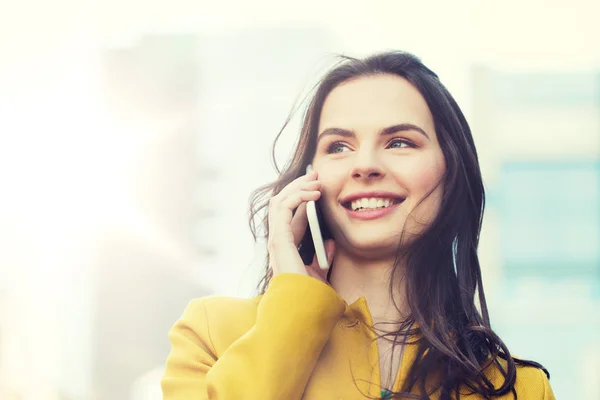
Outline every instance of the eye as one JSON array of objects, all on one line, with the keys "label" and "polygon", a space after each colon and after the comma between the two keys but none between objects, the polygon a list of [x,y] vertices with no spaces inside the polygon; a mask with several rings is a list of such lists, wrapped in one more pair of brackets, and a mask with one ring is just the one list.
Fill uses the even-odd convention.
[{"label": "eye", "polygon": [[415,144],[405,139],[400,138],[391,139],[387,146],[387,148],[391,148],[396,149],[401,148],[405,148],[407,147],[412,148],[416,147]]},{"label": "eye", "polygon": [[349,150],[348,146],[341,142],[337,142],[333,143],[328,146],[326,151],[328,154],[339,153],[345,152]]}]

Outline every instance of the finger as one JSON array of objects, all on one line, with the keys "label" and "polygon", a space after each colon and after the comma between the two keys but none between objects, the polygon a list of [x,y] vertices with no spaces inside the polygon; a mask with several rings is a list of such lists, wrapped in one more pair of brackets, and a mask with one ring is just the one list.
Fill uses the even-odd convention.
[{"label": "finger", "polygon": [[320,181],[310,181],[308,182],[297,182],[292,186],[285,187],[278,195],[274,197],[275,202],[284,202],[291,196],[295,196],[298,192],[305,191],[309,192],[316,191],[320,191],[322,185]]},{"label": "finger", "polygon": [[318,182],[316,173],[311,173],[299,177],[294,180],[285,186],[277,195],[283,198],[292,193],[298,190],[312,190],[319,189],[321,185],[319,180]]},{"label": "finger", "polygon": [[[315,192],[320,191],[321,183],[317,181],[305,182],[302,186],[297,184],[293,187],[286,187],[279,193],[271,198],[269,202],[269,208],[278,208],[281,204],[285,204],[286,208],[290,208],[290,204],[294,205],[291,207],[292,213],[299,206],[300,202],[297,202],[299,193],[304,192]],[[309,200],[314,200],[313,198],[309,196]]]},{"label": "finger", "polygon": [[286,199],[281,202],[281,206],[287,210],[293,211],[297,208],[303,203],[309,201],[315,201],[319,199],[321,195],[321,192],[317,190],[307,191],[302,190],[295,193],[289,195]]}]

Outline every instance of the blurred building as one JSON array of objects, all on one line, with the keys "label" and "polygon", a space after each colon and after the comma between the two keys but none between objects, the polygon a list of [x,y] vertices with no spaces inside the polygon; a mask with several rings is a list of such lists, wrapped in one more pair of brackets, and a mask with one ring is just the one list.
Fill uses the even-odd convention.
[{"label": "blurred building", "polygon": [[[222,33],[202,34],[188,39],[196,42],[196,47],[178,47],[180,56],[194,57],[196,76],[185,87],[195,88],[198,92],[194,135],[185,139],[186,146],[176,148],[182,158],[179,168],[199,171],[194,180],[188,180],[185,193],[181,193],[181,204],[193,203],[188,210],[195,208],[195,215],[179,219],[193,225],[184,224],[179,231],[192,232],[190,236],[183,237],[200,254],[200,268],[181,271],[183,277],[202,283],[219,294],[251,296],[260,278],[261,267],[250,268],[255,251],[248,228],[247,199],[252,190],[268,181],[273,175],[270,157],[270,145],[309,79],[314,78],[307,70],[315,67],[332,40],[324,31],[307,28],[270,29],[261,28]],[[163,364],[158,363],[154,370],[149,368],[134,381],[131,374],[119,377],[116,371],[96,372],[96,378],[111,375],[103,382],[110,382],[113,398],[119,398],[127,381],[130,386],[130,398],[136,400],[152,400],[161,398],[159,382]],[[144,63],[172,61],[174,57],[158,52]],[[285,147],[295,140],[298,131],[293,126],[282,140]],[[118,339],[118,332],[109,339],[106,332],[99,331],[107,345]],[[112,276],[107,283],[105,297],[116,287]],[[181,80],[183,71],[174,68],[170,70]],[[156,326],[154,331],[166,338],[166,331]],[[117,312],[125,318],[133,314],[130,310]],[[107,357],[105,365],[112,366],[114,362]],[[137,360],[146,347],[139,347]],[[172,193],[158,189],[168,198]],[[141,43],[149,46],[151,42],[147,39]],[[118,380],[118,392],[112,389]],[[174,291],[179,285],[172,280]],[[164,44],[168,40],[164,36],[161,40]],[[184,309],[180,301],[179,312]],[[184,281],[178,287],[183,290]],[[111,309],[110,314],[115,315],[115,310]]]},{"label": "blurred building", "polygon": [[488,290],[492,322],[514,354],[540,362],[549,369],[557,398],[596,399],[600,394],[600,364],[589,360],[600,360],[598,332],[600,328],[600,221],[600,73],[575,71],[510,71],[478,67],[473,70],[473,126],[488,194],[488,203],[484,224],[481,250],[485,284]]},{"label": "blurred building", "polygon": [[[319,28],[290,26],[285,28],[248,28],[232,31],[200,35],[198,51],[201,74],[199,80],[200,91],[199,134],[197,145],[197,156],[205,167],[207,184],[201,185],[201,204],[216,204],[209,229],[203,225],[197,225],[197,243],[215,250],[211,263],[214,273],[203,275],[220,294],[248,296],[253,293],[263,271],[261,263],[265,260],[254,249],[248,226],[248,198],[252,191],[274,179],[275,175],[271,160],[271,144],[297,102],[302,101],[307,88],[322,72],[317,70],[333,61],[326,51],[335,47],[335,41],[330,32]],[[301,112],[297,112],[290,125],[282,135],[278,148],[279,168],[286,161],[299,132],[298,122]]]},{"label": "blurred building", "polygon": [[199,78],[202,71],[197,60],[197,38],[186,35],[146,36],[130,47],[110,50],[104,54],[107,108],[115,126],[126,134],[141,133],[141,147],[130,179],[133,208],[139,212],[139,220],[131,219],[116,226],[99,247],[93,282],[95,289],[91,370],[94,399],[128,399],[132,383],[147,372],[163,365],[170,348],[167,333],[191,299],[209,294],[209,286],[195,280],[195,270],[205,266],[214,249],[209,246],[200,246],[195,239],[195,228],[206,223],[212,205],[199,201],[197,195],[207,171],[195,152],[198,135],[198,104]]}]

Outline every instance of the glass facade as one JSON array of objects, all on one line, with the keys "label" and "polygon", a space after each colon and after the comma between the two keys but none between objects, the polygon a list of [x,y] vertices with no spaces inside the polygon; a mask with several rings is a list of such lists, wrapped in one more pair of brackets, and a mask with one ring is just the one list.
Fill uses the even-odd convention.
[{"label": "glass facade", "polygon": [[598,281],[600,276],[600,162],[513,162],[505,164],[502,168],[500,181],[495,196],[500,217],[501,247],[502,261],[510,278],[515,279],[528,276],[551,278],[584,278]]},{"label": "glass facade", "polygon": [[506,72],[488,70],[478,78],[475,102],[484,105],[474,117],[479,121],[479,133],[484,133],[478,145],[492,179],[489,183],[487,212],[493,215],[489,223],[495,235],[490,248],[483,248],[482,253],[491,249],[498,267],[487,286],[492,289],[488,301],[493,327],[515,356],[539,362],[550,371],[552,388],[557,398],[600,399],[600,342],[597,335],[600,330],[600,161],[600,149],[595,149],[600,133],[600,75],[595,72]]}]

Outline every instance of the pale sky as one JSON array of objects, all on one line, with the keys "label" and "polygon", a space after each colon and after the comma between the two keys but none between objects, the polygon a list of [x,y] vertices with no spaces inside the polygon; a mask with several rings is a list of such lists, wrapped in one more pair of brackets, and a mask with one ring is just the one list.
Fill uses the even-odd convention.
[{"label": "pale sky", "polygon": [[[467,1],[333,1],[309,0],[300,2],[268,0],[250,1],[212,1],[180,0],[157,2],[134,0],[87,1],[61,0],[49,3],[29,0],[12,4],[0,14],[0,135],[3,145],[0,150],[0,176],[5,177],[5,190],[20,190],[19,204],[4,204],[12,210],[21,209],[23,214],[10,216],[27,224],[40,225],[39,232],[49,229],[47,236],[62,240],[59,231],[72,232],[83,226],[93,227],[98,218],[69,209],[74,216],[72,221],[57,220],[35,204],[37,196],[48,182],[38,182],[38,186],[20,187],[19,182],[33,182],[42,164],[53,169],[59,183],[53,185],[69,197],[69,182],[60,182],[60,175],[70,166],[60,152],[73,153],[68,145],[81,140],[111,147],[110,142],[97,140],[107,134],[99,125],[82,133],[79,127],[87,121],[102,121],[98,104],[98,49],[131,44],[146,33],[195,32],[208,35],[218,32],[229,32],[251,27],[315,27],[328,31],[335,40],[335,47],[327,50],[333,53],[343,52],[359,55],[390,48],[404,49],[419,55],[440,76],[470,117],[469,68],[473,63],[484,63],[494,67],[522,70],[588,70],[600,67],[600,24],[596,23],[600,3],[592,1],[523,1],[513,0],[501,2]],[[120,141],[119,154],[114,154],[110,169],[102,159],[79,160],[89,166],[81,171],[81,183],[94,188],[106,186],[103,197],[87,200],[114,203],[123,189],[118,179],[120,169],[127,165],[129,156],[141,146],[144,134],[113,132],[113,139]],[[270,144],[273,132],[265,132],[265,137],[257,141],[257,152]],[[307,76],[298,76],[297,87],[302,87],[314,66],[306,65]],[[56,204],[45,206],[55,210],[65,207],[60,199],[50,200]],[[245,208],[245,196],[241,196],[239,209]],[[62,125],[61,131],[51,130],[54,125]],[[280,122],[284,115],[274,117]],[[32,149],[30,143],[40,144]]]}]

